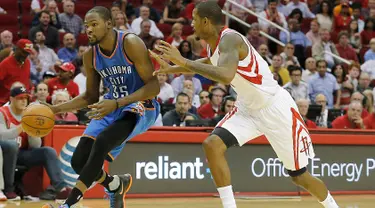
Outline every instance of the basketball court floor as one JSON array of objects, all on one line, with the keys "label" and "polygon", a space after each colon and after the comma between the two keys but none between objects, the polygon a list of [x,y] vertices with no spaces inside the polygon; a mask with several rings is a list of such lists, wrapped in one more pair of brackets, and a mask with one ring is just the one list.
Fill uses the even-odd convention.
[{"label": "basketball court floor", "polygon": [[[217,198],[158,198],[154,199],[127,199],[126,207],[129,208],[204,208],[221,208],[220,200]],[[323,208],[311,197],[292,197],[288,198],[257,198],[237,199],[238,207],[241,208],[299,208]],[[350,196],[347,195],[343,196],[335,196],[341,208],[371,208],[375,207],[375,196],[367,195],[357,196]],[[0,203],[0,208],[4,207],[9,208],[40,208],[44,204],[49,202],[47,201],[41,201],[37,202],[20,202],[16,203],[12,202]],[[109,208],[108,200],[92,200],[88,199],[83,201],[78,207],[81,208]]]}]

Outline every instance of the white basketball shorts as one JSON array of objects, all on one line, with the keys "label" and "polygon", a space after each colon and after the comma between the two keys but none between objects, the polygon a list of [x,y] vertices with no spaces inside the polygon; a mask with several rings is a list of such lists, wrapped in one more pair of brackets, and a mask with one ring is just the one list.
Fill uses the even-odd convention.
[{"label": "white basketball shorts", "polygon": [[299,113],[295,102],[287,91],[282,88],[271,100],[268,106],[256,111],[252,111],[241,105],[236,106],[231,112],[227,113],[225,117],[216,126],[224,128],[234,135],[240,146],[251,140],[260,136],[265,135],[279,158],[283,163],[285,168],[291,171],[298,170],[307,166],[309,158],[313,158],[315,156],[310,136],[306,126],[302,118]]}]

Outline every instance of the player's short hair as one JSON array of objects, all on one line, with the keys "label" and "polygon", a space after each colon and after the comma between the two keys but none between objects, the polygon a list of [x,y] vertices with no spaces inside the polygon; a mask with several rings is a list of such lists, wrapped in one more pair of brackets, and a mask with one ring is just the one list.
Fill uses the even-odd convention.
[{"label": "player's short hair", "polygon": [[86,15],[90,13],[96,13],[105,21],[112,20],[111,12],[108,8],[101,6],[95,6],[95,7],[89,10],[86,14]]},{"label": "player's short hair", "polygon": [[214,24],[223,24],[223,16],[222,11],[220,7],[215,0],[208,0],[206,1],[200,2],[200,3],[196,5],[197,12],[200,17],[203,18],[207,18]]}]

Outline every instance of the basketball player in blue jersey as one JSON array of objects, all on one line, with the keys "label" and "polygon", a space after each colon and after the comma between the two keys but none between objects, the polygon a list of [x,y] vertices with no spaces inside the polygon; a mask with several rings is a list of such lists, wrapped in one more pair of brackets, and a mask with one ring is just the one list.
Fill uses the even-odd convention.
[{"label": "basketball player in blue jersey", "polygon": [[[92,120],[83,135],[72,157],[71,164],[76,173],[80,175],[75,186],[67,199],[59,208],[68,208],[76,204],[82,197],[87,189],[95,182],[104,186],[112,195],[111,208],[125,208],[124,198],[132,183],[132,178],[129,174],[111,176],[102,169],[105,160],[113,161],[123,148],[126,142],[135,136],[144,132],[153,125],[159,113],[159,106],[155,98],[160,90],[158,81],[153,75],[154,69],[147,50],[142,40],[134,34],[113,30],[110,11],[104,7],[97,6],[86,13],[85,20],[86,31],[91,47],[83,56],[84,66],[87,72],[87,91],[70,101],[60,105],[50,106],[54,113],[66,112],[87,107],[92,108],[88,115]],[[102,78],[104,86],[110,90],[99,102],[99,85]],[[46,208],[52,205],[45,205]]]}]

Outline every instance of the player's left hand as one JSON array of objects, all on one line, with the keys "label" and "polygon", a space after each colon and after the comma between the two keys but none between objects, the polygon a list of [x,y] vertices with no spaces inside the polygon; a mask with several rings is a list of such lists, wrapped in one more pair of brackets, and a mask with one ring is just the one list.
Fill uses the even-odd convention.
[{"label": "player's left hand", "polygon": [[90,120],[91,119],[99,120],[103,118],[110,113],[116,110],[118,106],[116,100],[104,99],[100,101],[99,102],[88,106],[91,110],[86,114]]},{"label": "player's left hand", "polygon": [[160,56],[163,58],[168,60],[179,66],[184,66],[186,63],[186,59],[183,57],[182,56],[177,48],[162,40],[161,40],[159,45],[156,45],[155,49],[156,49],[161,52]]}]

